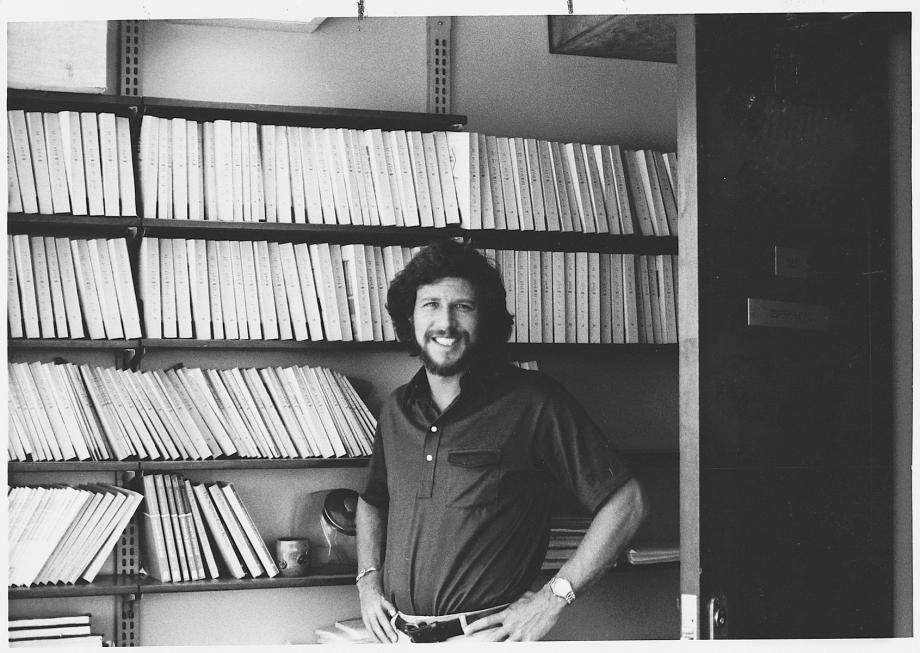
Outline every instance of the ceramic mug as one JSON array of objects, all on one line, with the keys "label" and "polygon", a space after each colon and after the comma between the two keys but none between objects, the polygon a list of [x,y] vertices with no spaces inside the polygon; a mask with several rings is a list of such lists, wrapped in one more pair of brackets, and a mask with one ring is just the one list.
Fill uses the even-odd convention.
[{"label": "ceramic mug", "polygon": [[305,576],[309,573],[310,561],[310,542],[308,538],[300,537],[283,537],[276,540],[276,563],[282,576],[296,577]]}]

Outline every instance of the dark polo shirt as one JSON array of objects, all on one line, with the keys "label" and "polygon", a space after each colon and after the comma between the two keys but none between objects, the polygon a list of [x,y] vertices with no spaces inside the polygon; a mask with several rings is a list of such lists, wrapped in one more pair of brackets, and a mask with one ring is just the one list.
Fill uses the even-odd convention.
[{"label": "dark polo shirt", "polygon": [[433,402],[424,368],[389,397],[379,419],[366,487],[361,497],[368,503],[388,510],[383,582],[386,595],[402,612],[418,615],[440,615],[486,608],[516,600],[531,586],[547,550],[552,495],[556,486],[564,486],[592,513],[632,475],[605,436],[570,394],[548,375],[504,365],[471,369],[462,379],[460,396],[441,414]]}]

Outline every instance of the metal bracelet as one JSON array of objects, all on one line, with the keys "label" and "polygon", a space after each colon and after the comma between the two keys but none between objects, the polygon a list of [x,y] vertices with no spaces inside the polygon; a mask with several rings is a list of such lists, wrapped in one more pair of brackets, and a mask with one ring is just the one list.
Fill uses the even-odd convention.
[{"label": "metal bracelet", "polygon": [[373,572],[379,572],[378,568],[374,566],[369,566],[359,571],[355,579],[356,583],[362,579],[365,576]]}]

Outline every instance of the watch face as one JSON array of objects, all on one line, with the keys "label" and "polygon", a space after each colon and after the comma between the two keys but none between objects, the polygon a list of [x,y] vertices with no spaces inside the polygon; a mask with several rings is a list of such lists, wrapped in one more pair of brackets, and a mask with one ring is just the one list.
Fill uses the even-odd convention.
[{"label": "watch face", "polygon": [[552,582],[550,586],[553,594],[568,601],[573,597],[574,599],[572,587],[569,581],[563,578],[557,577]]}]

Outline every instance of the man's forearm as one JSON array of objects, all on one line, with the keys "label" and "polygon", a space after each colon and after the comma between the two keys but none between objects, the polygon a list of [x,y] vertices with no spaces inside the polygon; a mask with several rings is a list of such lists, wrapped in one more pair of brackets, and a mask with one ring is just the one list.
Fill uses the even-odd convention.
[{"label": "man's forearm", "polygon": [[602,576],[604,572],[611,567],[643,521],[647,510],[641,486],[634,478],[617,490],[598,510],[585,536],[573,555],[559,570],[558,575],[569,580],[577,594],[583,591]]},{"label": "man's forearm", "polygon": [[372,505],[359,498],[356,513],[356,542],[358,569],[363,570],[372,567],[379,569],[383,566],[385,544],[387,511]]}]

